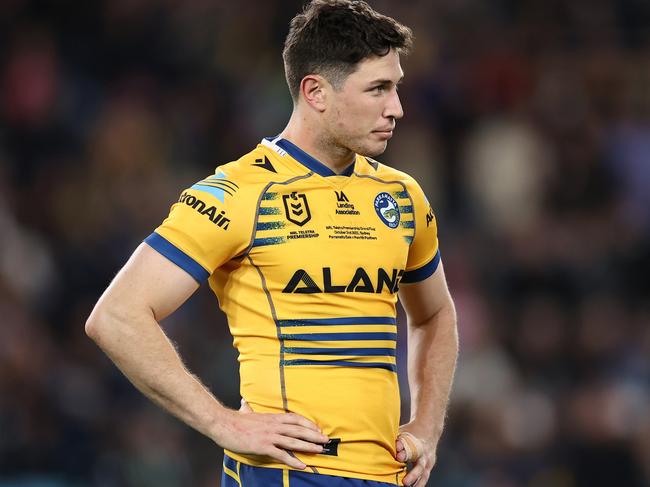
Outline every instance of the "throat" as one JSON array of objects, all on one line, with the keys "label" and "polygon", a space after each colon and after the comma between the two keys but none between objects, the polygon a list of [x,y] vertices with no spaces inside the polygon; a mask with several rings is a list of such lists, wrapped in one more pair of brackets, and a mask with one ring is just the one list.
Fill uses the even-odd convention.
[{"label": "throat", "polygon": [[337,175],[347,175],[352,172],[354,163],[356,159],[356,154],[349,149],[338,147],[333,143],[321,143],[314,147],[314,156],[330,169]]},{"label": "throat", "polygon": [[303,143],[302,145],[288,137],[279,139],[276,143],[300,163],[321,176],[336,176],[338,175],[349,176],[353,173],[356,154],[349,150],[339,150],[334,146],[325,148],[318,144],[309,144]]}]

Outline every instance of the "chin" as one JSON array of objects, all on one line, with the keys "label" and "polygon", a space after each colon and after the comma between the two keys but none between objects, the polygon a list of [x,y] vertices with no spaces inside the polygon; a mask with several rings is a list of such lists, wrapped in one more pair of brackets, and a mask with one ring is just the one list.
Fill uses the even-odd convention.
[{"label": "chin", "polygon": [[383,142],[378,144],[369,144],[365,146],[356,152],[364,156],[375,157],[380,155],[384,153],[387,147],[387,142]]},{"label": "chin", "polygon": [[344,141],[338,145],[358,154],[363,156],[374,157],[378,156],[385,152],[388,140],[380,140],[360,137],[353,140],[349,139]]}]

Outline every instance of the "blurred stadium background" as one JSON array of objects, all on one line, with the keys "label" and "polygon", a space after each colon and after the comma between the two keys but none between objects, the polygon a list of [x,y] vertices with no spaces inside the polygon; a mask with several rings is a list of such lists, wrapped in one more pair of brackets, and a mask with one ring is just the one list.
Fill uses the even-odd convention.
[{"label": "blurred stadium background", "polygon": [[[649,486],[650,478],[650,3],[646,0],[497,0],[371,1],[371,5],[413,27],[417,40],[414,54],[403,62],[407,77],[401,92],[406,115],[382,160],[418,177],[437,212],[443,258],[459,313],[462,352],[446,430],[430,485],[441,487],[548,487]],[[84,335],[83,324],[96,299],[131,252],[165,216],[180,190],[253,147],[263,137],[281,132],[292,108],[282,72],[281,49],[288,23],[302,1],[121,0],[77,1],[1,0],[0,11],[0,487],[125,486],[216,486],[220,469],[221,450],[147,402]],[[190,366],[227,405],[239,404],[235,356],[225,322],[206,288],[164,324]],[[404,414],[408,414],[408,393],[404,384]]]}]

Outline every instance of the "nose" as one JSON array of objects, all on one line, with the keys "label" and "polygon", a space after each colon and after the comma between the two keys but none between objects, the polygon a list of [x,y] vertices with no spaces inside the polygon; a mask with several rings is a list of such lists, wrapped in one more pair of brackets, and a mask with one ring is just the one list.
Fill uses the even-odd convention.
[{"label": "nose", "polygon": [[393,89],[390,95],[387,99],[387,103],[385,107],[383,115],[387,118],[401,119],[404,114],[399,95],[396,89]]}]

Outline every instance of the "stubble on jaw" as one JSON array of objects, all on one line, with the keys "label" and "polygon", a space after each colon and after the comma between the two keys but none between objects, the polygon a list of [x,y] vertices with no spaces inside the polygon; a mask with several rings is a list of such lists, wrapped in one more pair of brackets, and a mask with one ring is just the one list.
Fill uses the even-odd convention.
[{"label": "stubble on jaw", "polygon": [[354,163],[354,154],[371,157],[377,157],[384,153],[387,147],[387,141],[375,143],[370,139],[374,136],[370,133],[351,138],[345,124],[346,114],[339,106],[335,106],[332,113],[326,120],[316,141],[316,146],[320,154],[326,154],[329,162],[342,160],[348,158]]},{"label": "stubble on jaw", "polygon": [[342,160],[347,158],[354,159],[354,150],[343,145],[330,134],[323,133],[317,140],[316,144],[321,153],[325,154],[334,161]]}]

